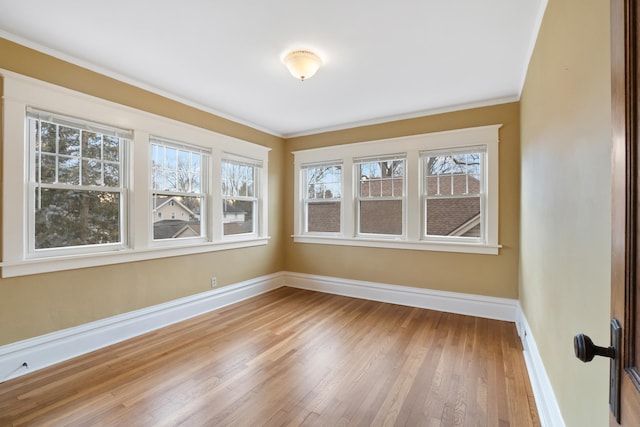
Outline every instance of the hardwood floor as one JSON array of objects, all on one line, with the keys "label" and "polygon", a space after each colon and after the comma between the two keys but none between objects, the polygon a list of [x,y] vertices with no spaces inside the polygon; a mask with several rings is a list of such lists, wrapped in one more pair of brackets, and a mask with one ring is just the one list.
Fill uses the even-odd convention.
[{"label": "hardwood floor", "polygon": [[19,378],[0,384],[0,425],[161,426],[384,426],[539,426],[539,420],[514,324],[288,288],[280,289]]}]

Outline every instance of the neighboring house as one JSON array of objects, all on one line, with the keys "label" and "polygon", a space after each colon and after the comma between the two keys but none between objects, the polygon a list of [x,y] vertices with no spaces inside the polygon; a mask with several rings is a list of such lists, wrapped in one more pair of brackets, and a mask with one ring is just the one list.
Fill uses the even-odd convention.
[{"label": "neighboring house", "polygon": [[154,197],[153,222],[153,233],[154,239],[164,239],[175,238],[198,237],[201,235],[200,218],[199,212],[194,212],[181,202],[175,197]]},{"label": "neighboring house", "polygon": [[225,200],[223,206],[223,224],[234,223],[240,223],[244,222],[247,213],[242,209],[238,207],[233,203],[228,200]]},{"label": "neighboring house", "polygon": [[[441,176],[439,182],[434,175],[428,184],[428,194],[435,196],[428,201],[427,228],[431,236],[451,236],[480,237],[480,201],[479,194],[480,182],[471,176],[467,178],[459,175],[452,178],[448,176]],[[398,235],[402,234],[402,223],[389,219],[397,217],[402,204],[399,200],[384,199],[380,200],[370,199],[361,206],[362,216],[366,218],[364,227],[375,230],[379,233],[393,234]],[[340,204],[333,201],[313,202],[313,207],[308,212],[308,222],[313,225],[313,231],[340,231]],[[384,197],[401,196],[403,189],[402,179],[376,178],[371,178],[361,182],[361,197]],[[460,197],[436,197],[450,194],[453,182],[453,194]]]},{"label": "neighboring house", "polygon": [[223,204],[223,231],[224,235],[229,235],[244,234],[253,232],[253,222],[247,212],[236,204],[226,199]]},{"label": "neighboring house", "polygon": [[[470,175],[444,175],[431,176],[427,178],[427,194],[432,197],[427,202],[427,229],[430,235],[439,236],[451,236],[480,237],[480,181]],[[445,197],[454,195],[457,197]]]},{"label": "neighboring house", "polygon": [[170,220],[164,220],[154,223],[154,239],[184,238],[189,237],[199,237],[201,234],[200,221],[190,221],[174,220],[168,219]]},{"label": "neighboring house", "polygon": [[194,219],[199,219],[199,212],[197,213],[193,211],[186,206],[175,197],[162,198],[160,197],[154,197],[153,223],[165,220],[173,220],[190,221]]},{"label": "neighboring house", "polygon": [[[158,197],[154,199],[153,220],[154,225],[153,230],[154,239],[184,238],[191,237],[199,237],[201,234],[200,214],[190,209],[175,197],[162,198]],[[252,231],[252,225],[251,221],[247,221],[247,212],[237,206],[229,201],[225,201],[223,208],[223,223],[225,235],[247,233]]]}]

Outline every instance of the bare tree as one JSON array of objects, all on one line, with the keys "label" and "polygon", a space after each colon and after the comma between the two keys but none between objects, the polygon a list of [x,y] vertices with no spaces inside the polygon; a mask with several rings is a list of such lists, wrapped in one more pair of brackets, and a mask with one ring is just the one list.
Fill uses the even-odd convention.
[{"label": "bare tree", "polygon": [[449,155],[431,156],[427,158],[426,168],[429,175],[437,175],[457,173],[461,173],[475,175],[479,174],[480,164],[480,153],[466,153],[468,154],[454,155]]}]

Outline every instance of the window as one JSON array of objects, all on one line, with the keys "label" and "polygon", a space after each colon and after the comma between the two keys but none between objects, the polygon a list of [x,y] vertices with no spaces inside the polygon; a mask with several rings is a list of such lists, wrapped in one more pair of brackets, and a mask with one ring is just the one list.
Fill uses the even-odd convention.
[{"label": "window", "polygon": [[400,236],[404,235],[404,200],[405,196],[404,175],[404,155],[394,155],[381,158],[367,158],[354,160],[357,170],[357,176],[359,180],[357,187],[358,235],[370,234]]},{"label": "window", "polygon": [[255,233],[256,229],[258,209],[258,171],[262,164],[258,161],[227,155],[222,162],[222,188],[223,232],[224,236],[251,234]]},{"label": "window", "polygon": [[484,181],[483,176],[485,148],[481,146],[457,150],[427,151],[422,153],[423,163],[423,205],[425,238],[450,237],[456,237],[473,239],[481,241],[484,235],[482,218],[484,211]]},{"label": "window", "polygon": [[[90,96],[13,73],[1,69],[3,127],[2,166],[3,219],[2,224],[2,277],[9,277],[265,245],[269,242],[267,201],[269,148]],[[228,171],[227,182],[236,174],[235,188],[223,194],[222,178],[223,162]],[[223,201],[243,208],[223,220]],[[228,220],[243,225],[239,232],[222,222]]]},{"label": "window", "polygon": [[[294,168],[297,179],[294,183],[294,241],[307,243],[490,254],[498,254],[498,132],[501,124],[480,127],[303,150],[294,152]],[[333,188],[341,188],[340,197],[334,197]]]},{"label": "window", "polygon": [[130,138],[130,132],[46,112],[30,109],[27,111],[30,167],[29,224],[29,253],[34,254],[60,254],[85,252],[88,246],[92,251],[126,246],[124,209],[126,205],[126,178],[124,165],[126,138]]},{"label": "window", "polygon": [[341,229],[342,181],[342,164],[324,163],[326,164],[306,165],[302,167],[303,175],[302,180],[304,184],[305,191],[304,202],[304,224],[306,233],[339,233]]},{"label": "window", "polygon": [[[202,223],[206,215],[205,205],[206,185],[206,168],[208,164],[208,150],[188,146],[154,137],[151,141],[151,157],[152,203],[153,216],[158,218],[153,222],[153,240],[197,238],[206,236],[205,230]],[[169,219],[162,220],[163,213],[170,213]]]}]

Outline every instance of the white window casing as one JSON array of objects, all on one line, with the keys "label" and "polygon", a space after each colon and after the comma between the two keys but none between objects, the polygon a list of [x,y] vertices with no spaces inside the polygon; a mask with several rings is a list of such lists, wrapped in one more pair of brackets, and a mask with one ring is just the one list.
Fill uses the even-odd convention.
[{"label": "white window casing", "polygon": [[[260,234],[260,228],[267,226],[262,222],[261,197],[261,188],[260,184],[263,165],[261,160],[240,156],[230,153],[222,153],[222,202],[218,208],[222,210],[221,233],[222,239],[227,240],[243,239],[249,236],[256,236]],[[251,208],[244,211],[247,206]]]},{"label": "white window casing", "polygon": [[[151,215],[156,219],[151,222],[151,234],[154,246],[173,245],[181,245],[188,241],[195,243],[210,240],[208,228],[208,220],[209,212],[207,206],[208,183],[211,149],[195,146],[182,142],[172,141],[153,135],[150,139],[151,159]],[[171,208],[170,217],[160,218],[156,214]],[[182,221],[168,226],[167,219],[177,219]]]},{"label": "white window casing", "polygon": [[[423,220],[422,239],[434,241],[453,241],[485,244],[487,240],[486,230],[487,190],[486,145],[474,146],[445,149],[427,150],[421,152],[421,202]],[[430,219],[429,210],[432,203],[436,205],[434,221]],[[448,205],[445,215],[441,210]],[[477,207],[472,199],[477,199]],[[441,212],[436,212],[439,205]]]},{"label": "white window casing", "polygon": [[[26,113],[28,153],[28,183],[27,258],[47,257],[122,250],[128,246],[128,236],[126,224],[126,213],[128,201],[127,147],[133,135],[131,131],[106,126],[27,107]],[[91,215],[96,209],[108,215],[99,218]],[[105,221],[110,215],[116,214],[114,221]],[[93,222],[94,218],[102,219],[102,223]]]},{"label": "white window casing", "polygon": [[[501,246],[498,242],[499,190],[498,149],[500,124],[348,144],[294,151],[294,226],[293,237],[295,242],[338,245],[487,254],[497,255]],[[424,156],[430,154],[465,153],[470,151],[482,151],[482,182],[483,186],[481,218],[482,238],[438,236],[427,235],[426,228],[423,190]],[[364,161],[387,161],[398,158],[404,158],[404,214],[402,235],[386,236],[358,233],[358,188],[360,177],[356,177],[358,164]],[[342,211],[343,221],[342,233],[334,235],[325,235],[321,233],[309,233],[305,228],[303,171],[306,164],[342,163],[343,175]],[[467,230],[461,228],[460,233]]]},{"label": "white window casing", "polygon": [[[301,194],[303,206],[302,219],[303,223],[302,228],[304,234],[319,234],[327,236],[341,236],[344,222],[344,205],[342,195],[344,191],[343,166],[341,162],[326,162],[322,163],[310,163],[301,165]],[[338,213],[334,212],[337,207]]]},{"label": "white window casing", "polygon": [[[3,243],[2,277],[8,277],[191,254],[267,244],[269,239],[267,227],[267,185],[269,148],[87,95],[8,71],[0,69],[3,82]],[[27,118],[27,109],[47,113],[58,119],[75,118],[102,131],[99,124],[108,124],[107,128],[132,132],[125,153],[126,164],[128,203],[125,209],[125,233],[124,244],[107,252],[86,251],[44,257],[29,251],[29,188],[31,184]],[[206,189],[207,232],[204,239],[174,239],[178,243],[159,245],[153,241],[151,186],[151,161],[150,138],[158,136],[170,141],[184,141],[191,147],[198,147],[210,153]],[[256,233],[232,240],[222,239],[217,224],[221,224],[221,180],[220,175],[223,152],[261,162],[259,182],[261,197],[258,204],[260,223]]]},{"label": "white window casing", "polygon": [[[366,238],[379,238],[406,239],[406,182],[406,152],[381,156],[361,157],[353,159],[355,171],[354,182],[356,189],[354,193],[356,214],[355,221],[356,236]],[[387,213],[382,212],[385,206],[398,204],[393,202],[400,202],[400,227],[394,227],[391,221],[382,221],[378,218],[378,224],[371,224],[368,228],[377,228],[377,231],[367,229],[363,223],[363,217],[368,212],[370,216],[377,213],[378,217]],[[396,175],[396,167],[391,167],[390,176],[383,176],[382,164],[388,167],[389,163],[400,167],[401,175]],[[368,204],[377,204],[377,209],[370,209],[364,212],[362,207]],[[383,228],[395,228],[395,230],[387,230],[383,232]],[[376,223],[375,219],[369,222]]]}]

